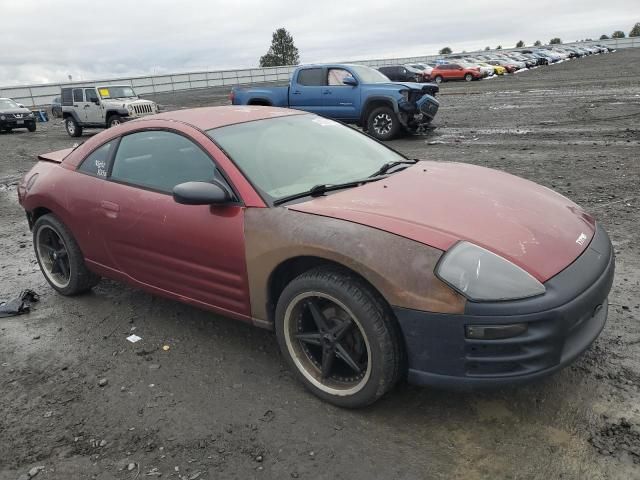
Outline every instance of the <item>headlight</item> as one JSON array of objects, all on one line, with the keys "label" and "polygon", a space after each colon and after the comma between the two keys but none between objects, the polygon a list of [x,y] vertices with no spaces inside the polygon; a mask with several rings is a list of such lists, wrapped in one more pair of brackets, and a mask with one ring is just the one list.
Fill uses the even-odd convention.
[{"label": "headlight", "polygon": [[545,293],[545,287],[536,279],[527,272],[502,257],[469,242],[463,241],[458,243],[443,255],[436,268],[436,275],[460,293],[473,301],[496,301],[522,299]]},{"label": "headlight", "polygon": [[134,115],[134,110],[132,106],[127,106],[127,110],[129,114],[130,115]]},{"label": "headlight", "polygon": [[409,95],[409,91],[407,90],[401,90],[400,93],[403,96],[404,100],[408,101]]},{"label": "headlight", "polygon": [[0,120],[4,120],[7,118],[3,115],[0,115]]}]

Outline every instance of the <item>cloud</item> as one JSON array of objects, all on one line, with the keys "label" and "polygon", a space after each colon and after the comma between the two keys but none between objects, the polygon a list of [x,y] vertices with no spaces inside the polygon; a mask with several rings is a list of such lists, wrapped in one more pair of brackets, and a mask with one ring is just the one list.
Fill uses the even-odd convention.
[{"label": "cloud", "polygon": [[242,0],[233,1],[187,0],[112,0],[106,4],[71,0],[0,0],[0,85],[65,81],[69,75],[78,80],[208,69],[218,69],[255,66],[269,46],[273,29],[283,26],[291,32],[304,62],[349,60],[433,54],[443,46],[469,51],[495,45],[512,46],[521,39],[530,44],[537,39],[547,42],[554,35],[568,41],[589,37],[595,38],[618,29],[628,31],[636,21],[640,21],[640,4],[635,0],[589,0],[560,2],[543,0],[533,3],[510,2],[506,0],[435,2],[408,0],[400,2],[353,0],[325,0],[321,2]]}]

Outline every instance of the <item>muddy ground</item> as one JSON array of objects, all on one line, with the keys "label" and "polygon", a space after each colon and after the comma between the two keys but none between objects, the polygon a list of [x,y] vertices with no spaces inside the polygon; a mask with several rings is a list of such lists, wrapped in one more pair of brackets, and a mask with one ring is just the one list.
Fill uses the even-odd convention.
[{"label": "muddy ground", "polygon": [[[392,146],[414,157],[469,162],[509,171],[560,191],[592,212],[611,234],[617,254],[617,273],[610,299],[609,320],[600,338],[578,362],[548,379],[524,387],[479,393],[453,393],[402,385],[372,407],[354,412],[328,406],[304,391],[284,366],[272,334],[105,280],[89,295],[67,299],[52,292],[37,267],[24,214],[17,205],[14,181],[31,167],[37,154],[73,145],[58,121],[39,125],[37,133],[0,134],[0,298],[7,298],[26,288],[35,289],[43,298],[31,314],[0,320],[0,480],[25,478],[31,468],[43,466],[36,479],[135,479],[152,478],[187,479],[255,478],[360,479],[503,479],[640,479],[640,197],[640,48],[568,62],[489,81],[443,84],[436,130],[427,136],[403,138]],[[226,103],[226,91],[206,90],[156,97],[167,109]],[[124,339],[133,332],[144,339],[133,345]]]}]

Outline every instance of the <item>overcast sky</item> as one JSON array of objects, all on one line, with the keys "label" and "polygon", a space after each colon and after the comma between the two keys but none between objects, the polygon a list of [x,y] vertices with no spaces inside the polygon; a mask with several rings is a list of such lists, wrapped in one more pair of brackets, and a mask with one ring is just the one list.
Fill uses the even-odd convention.
[{"label": "overcast sky", "polygon": [[283,26],[292,33],[302,62],[350,60],[433,54],[445,45],[458,50],[473,50],[491,46],[513,47],[520,38],[529,45],[538,39],[544,42],[557,35],[567,42],[607,34],[619,29],[628,34],[634,23],[640,21],[640,0],[539,0],[532,2],[497,0],[396,1],[360,0],[243,0],[227,1],[205,0],[109,0],[105,2],[70,0],[0,0],[0,85],[65,81],[70,74],[75,81],[169,72],[254,66],[269,47],[273,30]]}]

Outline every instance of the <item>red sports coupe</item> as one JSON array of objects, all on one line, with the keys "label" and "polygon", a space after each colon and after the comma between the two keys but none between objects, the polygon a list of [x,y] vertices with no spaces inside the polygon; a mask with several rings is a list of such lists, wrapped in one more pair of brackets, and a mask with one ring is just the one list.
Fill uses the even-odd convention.
[{"label": "red sports coupe", "polygon": [[606,322],[608,295],[614,275],[614,254],[606,232],[576,204],[546,188],[502,172],[465,164],[411,160],[352,128],[314,114],[268,107],[232,106],[176,111],[136,120],[99,133],[76,148],[45,154],[19,184],[19,199],[27,214],[37,259],[49,284],[64,296],[89,291],[103,277],[121,280],[158,294],[275,331],[283,355],[302,382],[317,396],[340,406],[355,407],[372,403],[404,377],[416,384],[452,387],[478,387],[522,382],[547,375],[570,363],[594,341]]}]

